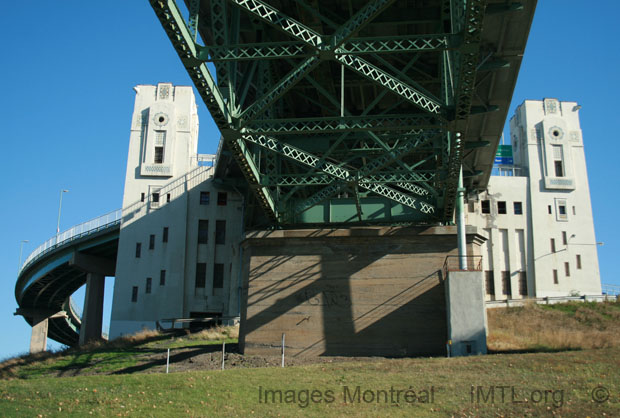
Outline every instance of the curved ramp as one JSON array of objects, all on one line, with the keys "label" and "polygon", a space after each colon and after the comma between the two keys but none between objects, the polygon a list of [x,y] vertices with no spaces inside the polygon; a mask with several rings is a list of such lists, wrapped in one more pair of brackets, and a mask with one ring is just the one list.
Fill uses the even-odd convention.
[{"label": "curved ramp", "polygon": [[[20,269],[15,289],[15,295],[18,305],[17,314],[23,315],[27,322],[33,327],[36,316],[50,318],[48,324],[48,337],[63,344],[73,346],[78,344],[81,321],[81,316],[71,299],[73,293],[86,283],[87,273],[81,260],[104,260],[110,265],[115,265],[122,212],[121,209],[75,226],[49,239],[30,254]],[[67,314],[55,315],[60,312]]]}]

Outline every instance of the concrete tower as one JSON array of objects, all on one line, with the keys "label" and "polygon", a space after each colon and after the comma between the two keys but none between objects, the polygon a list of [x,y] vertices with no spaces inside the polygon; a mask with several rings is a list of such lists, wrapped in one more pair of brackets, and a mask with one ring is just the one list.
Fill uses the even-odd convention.
[{"label": "concrete tower", "polygon": [[502,166],[498,174],[491,177],[487,190],[480,194],[478,201],[470,200],[468,206],[467,223],[484,229],[488,238],[482,249],[482,267],[485,272],[487,300],[516,299],[530,297],[581,295],[601,295],[599,268],[583,143],[578,114],[579,106],[573,102],[561,102],[555,99],[540,101],[527,100],[518,107],[510,122],[514,166]]},{"label": "concrete tower", "polygon": [[161,83],[156,86],[142,85],[136,87],[135,107],[132,122],[123,203],[123,214],[119,241],[110,332],[111,339],[145,329],[155,329],[157,321],[168,319],[216,317],[227,318],[238,316],[238,246],[241,235],[241,198],[235,193],[214,189],[212,180],[212,167],[199,164],[206,156],[197,156],[198,120],[194,95],[191,87]]}]

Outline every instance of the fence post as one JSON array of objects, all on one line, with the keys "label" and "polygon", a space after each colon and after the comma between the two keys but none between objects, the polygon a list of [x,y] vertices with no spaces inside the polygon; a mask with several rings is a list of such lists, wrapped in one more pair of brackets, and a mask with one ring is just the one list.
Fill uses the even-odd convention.
[{"label": "fence post", "polygon": [[282,334],[282,338],[281,361],[281,367],[283,368],[285,365],[285,333]]}]

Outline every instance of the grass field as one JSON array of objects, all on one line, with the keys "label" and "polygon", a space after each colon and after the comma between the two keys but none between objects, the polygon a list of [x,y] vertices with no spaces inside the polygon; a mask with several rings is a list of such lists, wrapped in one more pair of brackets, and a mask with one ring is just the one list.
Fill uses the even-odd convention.
[{"label": "grass field", "polygon": [[[197,348],[207,352],[217,360],[222,354],[208,351],[209,345],[220,346],[222,340],[234,341],[234,330],[224,329],[214,333],[171,338],[155,334],[146,334],[128,340],[50,355],[45,358],[24,357],[0,363],[0,372],[4,379],[0,387],[0,416],[7,416],[245,416],[376,416],[388,414],[398,416],[620,416],[620,348],[617,332],[619,305],[566,304],[546,307],[532,306],[489,311],[490,341],[496,351],[532,351],[527,353],[496,354],[464,358],[372,359],[363,362],[322,359],[323,363],[282,368],[276,367],[277,359],[258,368],[239,367],[228,370],[205,371],[202,363],[188,364],[196,370],[165,374],[165,363],[150,362],[149,369],[138,369],[146,373],[125,373],[144,364],[144,357],[159,355],[169,347],[194,353]],[[545,330],[560,325],[566,334],[573,333],[581,343],[603,348],[567,345],[563,332],[544,341]],[[59,377],[67,369],[81,371],[77,377]],[[596,340],[586,340],[586,334],[596,330]],[[533,333],[527,338],[520,329]]]}]

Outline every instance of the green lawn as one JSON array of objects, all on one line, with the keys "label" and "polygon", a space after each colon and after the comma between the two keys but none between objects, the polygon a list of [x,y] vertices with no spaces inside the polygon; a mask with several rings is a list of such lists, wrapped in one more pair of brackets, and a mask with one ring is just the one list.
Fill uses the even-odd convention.
[{"label": "green lawn", "polygon": [[[275,416],[322,416],[326,415],[373,416],[388,414],[398,416],[553,416],[616,416],[620,414],[620,348],[549,353],[494,355],[464,358],[387,359],[373,362],[320,364],[302,367],[241,369],[221,371],[156,374],[139,374],[61,378],[14,379],[3,382],[0,389],[0,410],[2,416],[102,416]],[[599,403],[592,400],[593,392],[595,396],[604,397],[609,392],[609,399]]]}]

